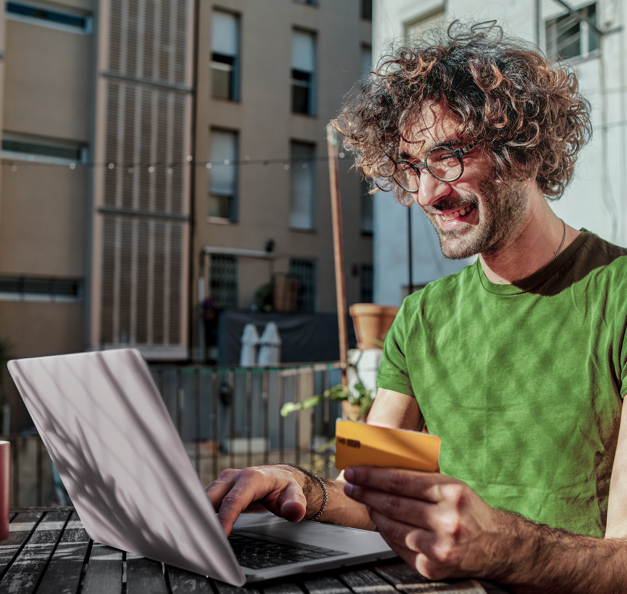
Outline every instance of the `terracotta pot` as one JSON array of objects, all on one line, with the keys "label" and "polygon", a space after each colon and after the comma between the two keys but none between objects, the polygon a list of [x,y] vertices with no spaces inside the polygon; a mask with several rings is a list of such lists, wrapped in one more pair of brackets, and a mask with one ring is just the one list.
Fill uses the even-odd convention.
[{"label": "terracotta pot", "polygon": [[353,304],[349,309],[354,325],[357,341],[357,348],[361,350],[366,350],[376,348],[382,348],[385,337],[390,328],[399,309],[398,307],[377,305],[378,304]]},{"label": "terracotta pot", "polygon": [[[353,421],[357,421],[361,409],[361,405],[357,404],[350,404],[347,400],[343,400],[341,403],[344,418]],[[362,419],[359,419],[362,422],[366,422],[368,415],[368,410]]]}]

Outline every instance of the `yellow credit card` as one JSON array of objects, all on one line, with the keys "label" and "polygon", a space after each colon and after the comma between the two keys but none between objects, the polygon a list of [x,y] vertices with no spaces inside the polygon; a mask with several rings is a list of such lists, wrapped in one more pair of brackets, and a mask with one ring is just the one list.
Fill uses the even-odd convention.
[{"label": "yellow credit card", "polygon": [[394,428],[377,426],[364,423],[338,419],[336,423],[336,467],[341,470],[349,466],[362,465],[409,469],[436,472],[439,468],[440,437],[424,433]]}]

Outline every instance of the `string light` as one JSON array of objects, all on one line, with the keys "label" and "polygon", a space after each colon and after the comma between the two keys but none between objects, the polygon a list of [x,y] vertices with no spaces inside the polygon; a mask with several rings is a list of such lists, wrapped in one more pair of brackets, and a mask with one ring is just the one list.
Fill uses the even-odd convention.
[{"label": "string light", "polygon": [[[294,159],[284,158],[255,160],[247,156],[240,160],[223,159],[219,161],[193,162],[193,158],[190,154],[183,162],[159,163],[121,163],[109,161],[103,163],[91,162],[66,162],[65,166],[73,170],[79,168],[87,169],[104,168],[114,170],[119,167],[126,169],[129,174],[134,174],[137,169],[146,168],[151,174],[162,168],[169,173],[173,173],[173,168],[179,166],[194,165],[201,166],[209,170],[215,167],[253,166],[258,165],[265,167],[272,165],[283,165],[284,170],[289,170],[292,165],[301,164],[302,168],[307,168],[310,163],[321,162],[326,162],[330,159],[328,155],[306,159]],[[34,155],[29,155],[21,164],[25,166],[63,166],[63,163],[48,161],[36,161]],[[8,161],[3,159],[2,164],[10,167],[13,172],[17,167],[14,161]],[[345,152],[339,152],[338,157],[342,159],[346,157]]]}]

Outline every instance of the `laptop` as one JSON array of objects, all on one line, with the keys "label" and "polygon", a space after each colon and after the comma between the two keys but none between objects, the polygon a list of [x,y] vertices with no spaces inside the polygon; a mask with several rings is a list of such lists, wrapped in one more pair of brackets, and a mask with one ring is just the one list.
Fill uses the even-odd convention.
[{"label": "laptop", "polygon": [[229,539],[189,458],[141,354],[133,349],[115,350],[9,361],[8,368],[53,462],[90,537],[95,541],[238,586],[249,583],[395,557],[394,553],[378,533],[314,522],[290,523],[269,513],[241,515]]}]

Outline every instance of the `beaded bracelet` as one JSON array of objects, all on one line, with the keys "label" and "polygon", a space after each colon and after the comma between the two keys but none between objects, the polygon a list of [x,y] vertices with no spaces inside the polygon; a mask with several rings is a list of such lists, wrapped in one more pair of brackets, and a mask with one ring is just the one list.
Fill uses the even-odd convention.
[{"label": "beaded bracelet", "polygon": [[324,511],[326,507],[328,498],[327,491],[326,487],[322,479],[317,475],[299,466],[292,464],[279,462],[273,464],[280,464],[294,468],[302,472],[312,479],[317,480],[320,485],[322,489],[323,495],[323,501],[321,506],[319,510],[309,521],[317,521]]},{"label": "beaded bracelet", "polygon": [[319,510],[309,521],[317,521],[324,511],[326,507],[327,503],[327,491],[323,481],[319,476],[306,470],[302,468],[298,468],[306,474],[311,478],[316,479],[319,483],[322,489],[323,495],[323,501],[321,506]]}]

